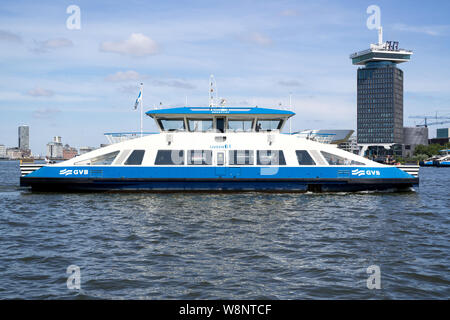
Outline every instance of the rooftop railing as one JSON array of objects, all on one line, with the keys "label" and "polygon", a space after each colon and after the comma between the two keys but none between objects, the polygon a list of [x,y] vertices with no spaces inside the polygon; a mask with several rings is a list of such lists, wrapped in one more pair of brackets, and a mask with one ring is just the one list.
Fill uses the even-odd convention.
[{"label": "rooftop railing", "polygon": [[116,133],[104,133],[107,139],[110,144],[113,144],[133,139],[139,138],[142,136],[140,135],[145,136],[153,134],[157,134],[154,132],[120,132]]}]

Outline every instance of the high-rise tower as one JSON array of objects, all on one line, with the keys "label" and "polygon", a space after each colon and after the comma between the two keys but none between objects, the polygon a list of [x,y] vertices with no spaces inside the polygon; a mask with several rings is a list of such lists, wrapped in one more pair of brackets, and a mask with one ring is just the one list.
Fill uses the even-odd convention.
[{"label": "high-rise tower", "polygon": [[29,127],[26,125],[22,125],[18,127],[18,148],[22,151],[28,151],[29,149]]},{"label": "high-rise tower", "polygon": [[351,54],[352,63],[363,67],[358,68],[357,75],[357,142],[361,145],[367,145],[391,146],[394,144],[403,144],[403,71],[397,67],[397,64],[409,61],[413,52],[410,50],[400,49],[397,41],[389,41],[383,42],[382,35],[382,30],[380,26],[379,31],[378,44],[371,44],[369,49]]}]

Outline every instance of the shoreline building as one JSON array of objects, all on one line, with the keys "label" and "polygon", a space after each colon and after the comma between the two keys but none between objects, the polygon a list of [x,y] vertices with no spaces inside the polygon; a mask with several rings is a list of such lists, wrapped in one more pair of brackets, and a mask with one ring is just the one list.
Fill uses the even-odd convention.
[{"label": "shoreline building", "polygon": [[5,159],[7,158],[6,147],[5,145],[0,144],[0,159]]},{"label": "shoreline building", "polygon": [[18,127],[18,149],[22,152],[23,156],[28,156],[31,154],[29,142],[29,126],[27,125],[22,125]]},{"label": "shoreline building", "polygon": [[51,160],[62,160],[63,158],[63,145],[61,141],[61,137],[56,135],[51,143],[50,141],[47,145],[47,155],[46,157]]},{"label": "shoreline building", "polygon": [[396,66],[400,63],[408,62],[413,51],[404,49],[400,49],[398,41],[389,41],[383,42],[382,35],[382,29],[379,28],[378,44],[371,44],[369,49],[351,54],[352,65],[360,66],[357,71],[357,142],[361,148],[361,154],[370,156],[387,154],[404,155],[403,101],[403,71]]},{"label": "shoreline building", "polygon": [[77,148],[71,147],[67,144],[66,144],[63,149],[63,158],[64,160],[68,160],[77,156],[78,154],[78,150],[76,149]]}]

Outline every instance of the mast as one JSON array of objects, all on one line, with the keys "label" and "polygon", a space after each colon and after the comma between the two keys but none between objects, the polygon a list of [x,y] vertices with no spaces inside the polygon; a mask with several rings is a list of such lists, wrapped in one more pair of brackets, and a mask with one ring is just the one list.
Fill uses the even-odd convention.
[{"label": "mast", "polygon": [[141,83],[140,86],[141,86],[140,90],[141,90],[140,109],[140,136],[143,137],[143,83]]},{"label": "mast", "polygon": [[[291,112],[292,110],[292,93],[289,93],[289,106]],[[289,119],[289,132],[291,135],[291,127],[292,115]]]},{"label": "mast", "polygon": [[209,98],[209,107],[211,108],[215,107],[215,97],[217,97],[217,89],[216,82],[214,78],[214,75],[210,75],[210,79]]}]

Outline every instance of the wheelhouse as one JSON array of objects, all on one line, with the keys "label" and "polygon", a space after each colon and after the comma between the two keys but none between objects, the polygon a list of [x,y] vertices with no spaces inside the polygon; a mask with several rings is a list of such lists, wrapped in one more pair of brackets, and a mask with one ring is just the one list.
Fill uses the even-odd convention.
[{"label": "wheelhouse", "polygon": [[212,108],[194,107],[170,108],[169,109],[153,110],[145,113],[156,121],[158,127],[161,132],[212,132],[217,133],[240,132],[280,132],[288,119],[295,114],[291,111],[265,108],[251,107],[247,108],[231,107],[216,107]]}]

